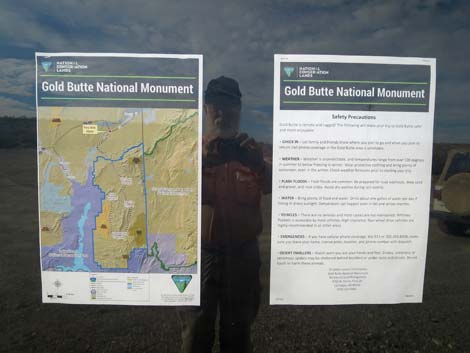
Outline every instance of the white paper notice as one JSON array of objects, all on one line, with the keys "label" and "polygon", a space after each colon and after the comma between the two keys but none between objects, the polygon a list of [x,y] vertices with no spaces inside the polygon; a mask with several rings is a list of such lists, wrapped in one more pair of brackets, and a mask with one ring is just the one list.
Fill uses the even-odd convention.
[{"label": "white paper notice", "polygon": [[39,226],[42,290],[42,298],[45,303],[147,305],[200,305],[200,222],[202,107],[202,55],[74,53],[36,53],[36,62]]},{"label": "white paper notice", "polygon": [[435,59],[414,58],[301,55],[275,55],[274,88],[272,228],[270,304],[343,304],[421,302],[423,286],[428,228],[435,88]]}]

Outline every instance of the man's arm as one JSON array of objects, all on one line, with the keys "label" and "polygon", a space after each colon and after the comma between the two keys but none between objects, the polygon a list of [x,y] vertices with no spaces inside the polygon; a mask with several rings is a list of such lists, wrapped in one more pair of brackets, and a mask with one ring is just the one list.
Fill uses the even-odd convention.
[{"label": "man's arm", "polygon": [[268,194],[272,192],[272,162],[265,159],[264,160],[264,165],[262,173],[262,178],[263,182],[262,187],[262,191],[264,194]]},{"label": "man's arm", "polygon": [[242,133],[236,136],[236,140],[239,141],[241,150],[243,151],[241,163],[247,166],[259,175],[262,179],[262,192],[265,194],[271,193],[272,189],[272,163],[267,156],[264,156],[262,146],[253,139],[246,134]]}]

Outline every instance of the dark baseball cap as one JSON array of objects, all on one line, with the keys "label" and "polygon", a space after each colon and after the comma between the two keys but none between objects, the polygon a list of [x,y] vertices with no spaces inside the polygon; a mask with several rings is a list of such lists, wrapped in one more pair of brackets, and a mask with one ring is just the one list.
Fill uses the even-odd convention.
[{"label": "dark baseball cap", "polygon": [[240,104],[242,95],[240,91],[239,86],[237,81],[231,78],[223,76],[213,79],[208,83],[207,88],[205,92],[205,103],[210,104]]}]

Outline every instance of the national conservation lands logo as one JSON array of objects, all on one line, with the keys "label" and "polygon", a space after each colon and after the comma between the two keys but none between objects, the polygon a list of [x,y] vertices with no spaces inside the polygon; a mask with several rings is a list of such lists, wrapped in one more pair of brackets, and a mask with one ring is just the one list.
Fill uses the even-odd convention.
[{"label": "national conservation lands logo", "polygon": [[284,73],[288,76],[286,77],[291,77],[292,75],[295,71],[295,67],[290,67],[286,66],[282,69],[284,69]]},{"label": "national conservation lands logo", "polygon": [[40,63],[42,64],[41,65],[44,71],[47,72],[48,72],[52,65],[52,62],[50,61],[44,61]]},{"label": "national conservation lands logo", "polygon": [[180,293],[183,293],[191,281],[192,280],[192,276],[190,275],[172,275],[172,279],[175,284],[177,288]]}]

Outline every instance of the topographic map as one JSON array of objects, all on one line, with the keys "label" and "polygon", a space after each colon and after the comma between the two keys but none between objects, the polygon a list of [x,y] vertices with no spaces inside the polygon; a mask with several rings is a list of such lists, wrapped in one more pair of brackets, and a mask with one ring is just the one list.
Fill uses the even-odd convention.
[{"label": "topographic map", "polygon": [[198,219],[198,110],[191,109],[38,107],[38,152],[41,258],[43,271],[123,272],[132,273],[197,273]]}]

